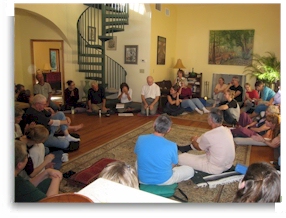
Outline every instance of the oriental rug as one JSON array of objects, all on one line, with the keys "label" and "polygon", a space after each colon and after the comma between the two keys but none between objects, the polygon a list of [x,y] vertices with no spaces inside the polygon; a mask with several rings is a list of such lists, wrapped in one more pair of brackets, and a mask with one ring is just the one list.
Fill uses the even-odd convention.
[{"label": "oriental rug", "polygon": [[[115,139],[110,141],[71,161],[64,163],[60,169],[63,173],[71,170],[78,172],[87,168],[102,158],[107,158],[125,161],[126,162],[134,166],[136,160],[136,156],[134,153],[134,149],[138,136],[140,135],[153,133],[153,122],[151,121]],[[189,202],[198,203],[204,203],[219,202],[223,203],[227,202],[231,202],[236,191],[237,190],[238,182],[222,185],[217,185],[215,188],[203,187],[198,186],[191,180],[178,183],[178,187],[189,197]],[[209,130],[196,127],[185,126],[173,124],[170,132],[166,136],[166,138],[177,143],[179,145],[184,145],[189,144],[190,137],[194,135],[200,135]],[[234,166],[238,163],[248,166],[250,154],[251,146],[238,146],[236,149],[236,157],[234,162]],[[60,185],[60,192],[76,192],[80,190],[81,186],[71,185],[64,177]],[[204,153],[201,151],[189,151],[190,153],[199,154]],[[179,196],[180,196],[180,193],[175,193]]]},{"label": "oriental rug", "polygon": [[207,122],[208,114],[209,113],[200,114],[195,111],[191,111],[193,112],[186,112],[183,114],[176,116],[170,116],[172,117],[181,119],[190,120],[201,122]]}]

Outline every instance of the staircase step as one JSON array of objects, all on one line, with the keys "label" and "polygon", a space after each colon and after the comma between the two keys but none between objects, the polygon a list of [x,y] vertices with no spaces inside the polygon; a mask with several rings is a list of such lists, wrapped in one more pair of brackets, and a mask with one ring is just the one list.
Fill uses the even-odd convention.
[{"label": "staircase step", "polygon": [[107,28],[106,31],[106,33],[121,32],[124,31],[124,28]]},{"label": "staircase step", "polygon": [[128,20],[121,20],[119,21],[113,21],[105,22],[106,26],[123,25],[128,25],[128,23],[129,25]]},{"label": "staircase step", "polygon": [[102,70],[89,70],[83,69],[79,69],[79,72],[92,73],[97,73],[102,74]]},{"label": "staircase step", "polygon": [[108,18],[115,18],[128,19],[129,17],[129,15],[125,13],[121,13],[119,14],[106,14],[105,17]]},{"label": "staircase step", "polygon": [[99,39],[102,41],[107,41],[111,39],[113,39],[113,37],[111,36],[101,35],[103,36],[98,36],[98,40]]},{"label": "staircase step", "polygon": [[86,57],[95,57],[102,58],[105,56],[102,54],[79,54],[79,56]]},{"label": "staircase step", "polygon": [[83,65],[94,65],[101,66],[104,64],[101,62],[78,62],[78,64]]},{"label": "staircase step", "polygon": [[91,76],[87,77],[86,75],[85,79],[95,80],[100,81],[102,81],[102,78],[100,77],[93,77]]},{"label": "staircase step", "polygon": [[102,49],[102,45],[98,45],[94,44],[95,45],[92,44],[88,44],[90,45],[86,45],[86,47],[91,48]]}]

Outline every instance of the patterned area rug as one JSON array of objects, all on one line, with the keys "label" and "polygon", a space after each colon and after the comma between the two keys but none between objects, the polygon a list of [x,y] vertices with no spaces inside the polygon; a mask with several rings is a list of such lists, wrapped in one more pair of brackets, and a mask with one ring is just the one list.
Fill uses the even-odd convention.
[{"label": "patterned area rug", "polygon": [[171,117],[183,119],[188,120],[190,120],[202,122],[207,122],[208,114],[202,114],[202,115],[196,112],[197,111],[194,111],[190,112],[185,112],[188,114],[181,115],[183,114],[176,116],[171,116]]},{"label": "patterned area rug", "polygon": [[[61,172],[66,172],[72,170],[78,172],[88,167],[95,162],[102,158],[110,158],[125,161],[131,165],[135,165],[136,156],[133,151],[138,136],[144,134],[149,134],[153,132],[153,122],[151,121],[138,128],[92,150],[92,151],[62,165]],[[215,188],[199,187],[190,180],[179,183],[179,186],[189,198],[189,202],[199,203],[222,202],[231,202],[234,195],[237,189],[238,182],[225,185],[219,185]],[[173,124],[172,129],[166,136],[166,138],[175,142],[180,145],[184,145],[188,144],[191,136],[196,135],[200,135],[207,131],[206,129]],[[251,146],[240,146],[236,148],[236,156],[234,164],[238,163],[248,165],[250,154]],[[63,179],[60,186],[60,192],[78,192],[81,188],[74,185],[70,185],[66,179]],[[203,152],[194,151],[189,151],[191,153],[199,154]],[[179,192],[175,195],[180,196]]]}]

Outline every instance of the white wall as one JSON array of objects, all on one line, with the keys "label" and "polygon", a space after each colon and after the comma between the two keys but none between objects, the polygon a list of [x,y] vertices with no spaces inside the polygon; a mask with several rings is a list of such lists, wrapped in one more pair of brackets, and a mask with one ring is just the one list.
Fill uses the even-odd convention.
[{"label": "white wall", "polygon": [[[146,83],[146,77],[151,73],[149,72],[150,66],[150,59],[149,61],[150,53],[150,46],[151,22],[150,9],[148,4],[144,4],[145,9],[145,13],[143,15],[130,9],[129,24],[125,26],[124,32],[119,32],[113,35],[117,36],[117,51],[110,50],[106,50],[106,54],[115,60],[126,69],[127,73],[126,81],[130,87],[133,91],[133,101],[141,101],[141,90],[142,86]],[[124,64],[124,52],[125,45],[138,45],[138,60],[137,64]],[[144,73],[140,73],[140,69],[144,69]],[[145,59],[145,62],[140,61]]]}]

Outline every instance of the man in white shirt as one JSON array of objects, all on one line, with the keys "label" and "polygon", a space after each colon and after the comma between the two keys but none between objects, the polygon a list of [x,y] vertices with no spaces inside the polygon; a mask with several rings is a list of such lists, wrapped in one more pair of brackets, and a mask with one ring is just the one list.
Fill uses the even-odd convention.
[{"label": "man in white shirt", "polygon": [[42,75],[41,73],[37,74],[36,73],[36,78],[38,82],[38,83],[34,85],[33,89],[34,93],[34,95],[41,94],[45,96],[47,100],[47,106],[52,108],[55,111],[57,111],[59,108],[56,103],[51,100],[52,94],[52,89],[49,83],[45,82],[43,73]]},{"label": "man in white shirt", "polygon": [[146,115],[146,109],[149,108],[149,114],[151,115],[155,115],[157,111],[158,107],[158,102],[161,94],[160,93],[160,89],[158,85],[154,83],[153,77],[152,76],[148,76],[147,79],[147,84],[142,87],[141,96],[142,101],[141,110],[141,114]]}]

